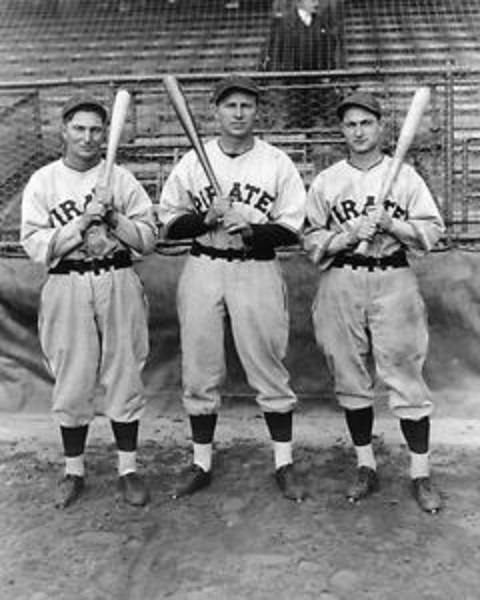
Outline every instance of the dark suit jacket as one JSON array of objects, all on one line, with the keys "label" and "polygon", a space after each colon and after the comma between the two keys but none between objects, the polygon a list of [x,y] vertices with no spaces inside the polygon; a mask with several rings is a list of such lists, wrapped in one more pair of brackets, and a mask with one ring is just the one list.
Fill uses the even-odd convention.
[{"label": "dark suit jacket", "polygon": [[268,42],[262,57],[261,66],[263,70],[274,71],[301,71],[334,69],[336,65],[336,33],[329,10],[325,10],[314,15],[310,26],[306,26],[301,19],[296,10],[283,15],[273,17]]}]

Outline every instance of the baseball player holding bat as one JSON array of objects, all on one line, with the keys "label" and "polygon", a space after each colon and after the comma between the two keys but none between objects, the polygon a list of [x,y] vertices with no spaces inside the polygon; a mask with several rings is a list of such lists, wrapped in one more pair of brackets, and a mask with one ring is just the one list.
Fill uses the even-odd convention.
[{"label": "baseball player holding bat", "polygon": [[[48,277],[42,290],[39,320],[39,335],[46,362],[55,380],[53,392],[53,414],[60,427],[65,457],[65,473],[57,488],[56,505],[63,508],[71,504],[83,493],[85,485],[84,451],[90,422],[99,410],[110,419],[118,451],[119,488],[125,500],[132,505],[144,505],[148,499],[148,492],[142,479],[136,472],[136,455],[139,421],[145,405],[141,374],[148,352],[147,306],[141,282],[132,267],[132,256],[145,254],[153,249],[156,235],[152,204],[145,190],[127,170],[112,163],[110,172],[105,174],[105,162],[101,153],[107,130],[108,113],[103,103],[91,95],[80,94],[69,99],[62,110],[61,132],[64,145],[64,156],[34,172],[24,190],[22,205],[21,242],[28,255],[48,269]],[[111,141],[119,138],[119,130],[110,130],[108,157],[113,155]],[[102,406],[96,404],[98,385],[102,390]],[[121,127],[113,113],[111,126]]]},{"label": "baseball player holding bat", "polygon": [[167,179],[160,198],[159,216],[164,225],[166,236],[172,239],[195,238],[179,281],[178,302],[182,351],[183,402],[190,420],[193,442],[193,464],[185,471],[175,493],[177,497],[195,492],[210,484],[212,468],[212,446],[221,397],[220,388],[225,379],[224,324],[226,316],[230,317],[234,341],[249,383],[257,393],[257,401],[262,410],[273,442],[276,482],[285,496],[298,502],[305,496],[293,466],[292,451],[292,415],[297,399],[289,384],[289,376],[283,363],[287,347],[289,322],[285,284],[275,254],[275,247],[295,244],[305,216],[305,191],[300,175],[287,155],[254,135],[253,129],[258,110],[259,90],[255,82],[247,77],[232,75],[221,79],[212,94],[221,135],[205,143],[205,150],[222,192],[221,199],[217,196],[196,153],[192,150],[181,159]]},{"label": "baseball player holding bat", "polygon": [[[379,483],[372,443],[374,388],[374,374],[387,386],[390,408],[398,418],[410,453],[410,473],[413,496],[423,510],[433,513],[441,508],[441,497],[431,482],[429,464],[429,434],[432,403],[422,372],[427,352],[428,334],[425,309],[413,271],[409,268],[407,253],[423,254],[431,250],[444,230],[443,222],[425,182],[410,165],[402,164],[379,213],[375,207],[375,219],[369,217],[369,208],[374,207],[392,163],[392,158],[381,152],[384,124],[381,105],[373,95],[358,90],[338,105],[338,113],[349,156],[317,174],[310,188],[307,201],[307,227],[304,233],[304,245],[320,271],[319,285],[313,308],[313,322],[316,337],[334,377],[336,396],[344,410],[347,424],[356,452],[358,469],[355,480],[347,492],[348,499],[355,503],[378,489]],[[366,242],[366,255],[355,252],[360,242]]]}]

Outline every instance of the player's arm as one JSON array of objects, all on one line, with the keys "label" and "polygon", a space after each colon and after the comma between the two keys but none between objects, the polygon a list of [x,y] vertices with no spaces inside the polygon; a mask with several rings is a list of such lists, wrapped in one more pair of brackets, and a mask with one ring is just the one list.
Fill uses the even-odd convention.
[{"label": "player's arm", "polygon": [[208,232],[213,227],[205,222],[205,214],[195,213],[186,213],[179,216],[172,221],[171,221],[167,230],[167,237],[171,239],[191,239],[202,235]]},{"label": "player's arm", "polygon": [[225,230],[230,234],[240,234],[245,244],[249,247],[254,249],[263,250],[273,249],[280,246],[288,246],[298,243],[299,237],[297,232],[280,223],[251,224],[242,213],[234,208],[233,208],[225,214],[224,221]]},{"label": "player's arm", "polygon": [[88,228],[90,221],[90,215],[76,216],[66,224],[62,226],[54,226],[48,208],[47,201],[44,195],[45,187],[40,175],[34,175],[27,184],[24,190],[22,198],[20,240],[24,249],[31,259],[48,267],[57,262],[64,256],[80,245],[83,241],[83,233]]},{"label": "player's arm", "polygon": [[405,188],[398,193],[405,193],[407,197],[407,219],[391,216],[386,209],[382,211],[378,225],[379,230],[394,237],[405,246],[413,251],[427,252],[433,248],[445,230],[444,224],[434,200],[424,180],[414,170],[410,168],[407,175],[403,177],[401,183]]},{"label": "player's arm", "polygon": [[104,218],[111,232],[120,242],[141,254],[147,254],[153,250],[157,234],[157,228],[155,222],[153,206],[148,194],[138,181],[127,170],[116,167],[114,171],[113,201]]},{"label": "player's arm", "polygon": [[177,240],[184,239],[191,239],[202,235],[217,225],[206,223],[206,213],[198,212],[193,205],[187,190],[191,189],[189,178],[193,168],[192,161],[192,153],[187,153],[174,168],[168,177],[163,187],[159,202],[157,214],[162,227],[162,233],[165,238]]}]

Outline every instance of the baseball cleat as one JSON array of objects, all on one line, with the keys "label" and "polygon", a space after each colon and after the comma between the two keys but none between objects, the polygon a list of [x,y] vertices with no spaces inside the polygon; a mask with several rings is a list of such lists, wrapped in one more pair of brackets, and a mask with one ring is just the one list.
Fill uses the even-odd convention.
[{"label": "baseball cleat", "polygon": [[364,466],[360,466],[357,470],[356,480],[347,491],[346,496],[349,502],[355,503],[366,497],[379,490],[379,481],[378,476],[375,470],[369,467]]},{"label": "baseball cleat", "polygon": [[275,476],[278,486],[286,498],[299,502],[305,499],[306,495],[306,491],[298,480],[298,477],[292,464],[288,464],[276,469]]},{"label": "baseball cleat", "polygon": [[193,463],[181,475],[182,480],[173,495],[174,498],[179,498],[186,495],[190,495],[210,485],[211,481],[211,471],[206,471],[197,464]]},{"label": "baseball cleat", "polygon": [[67,474],[59,481],[55,496],[55,506],[58,508],[66,508],[76,501],[84,490],[85,484],[84,477],[71,474]]},{"label": "baseball cleat", "polygon": [[134,506],[143,506],[148,503],[149,499],[150,499],[148,490],[145,485],[141,477],[135,472],[131,472],[119,477],[118,486],[121,494],[125,502]]},{"label": "baseball cleat", "polygon": [[420,477],[412,480],[411,484],[412,490],[412,494],[420,508],[424,511],[435,515],[442,507],[442,500],[440,495],[432,483],[429,477]]}]

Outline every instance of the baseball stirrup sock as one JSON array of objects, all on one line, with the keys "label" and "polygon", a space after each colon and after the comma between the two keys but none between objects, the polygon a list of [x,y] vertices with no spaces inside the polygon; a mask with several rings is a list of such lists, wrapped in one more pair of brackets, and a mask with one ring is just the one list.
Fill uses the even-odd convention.
[{"label": "baseball stirrup sock", "polygon": [[347,426],[352,440],[355,446],[365,446],[372,443],[372,435],[374,415],[372,406],[360,409],[356,410],[345,409],[345,414]]},{"label": "baseball stirrup sock", "polygon": [[429,450],[430,422],[429,417],[424,417],[417,421],[409,419],[400,419],[400,426],[410,451],[417,454],[426,454]]},{"label": "baseball stirrup sock", "polygon": [[272,412],[265,412],[264,416],[271,438],[275,442],[291,442],[292,438],[293,420],[293,415],[292,411],[284,413]]},{"label": "baseball stirrup sock", "polygon": [[88,434],[88,424],[83,426],[75,427],[69,427],[61,426],[60,428],[64,453],[65,457],[77,457],[84,454],[87,436]]},{"label": "baseball stirrup sock", "polygon": [[206,414],[204,415],[191,415],[189,416],[193,442],[196,444],[210,444],[213,442],[217,419],[217,414]]},{"label": "baseball stirrup sock", "polygon": [[137,448],[139,421],[125,422],[119,422],[111,420],[111,424],[112,430],[114,435],[117,447],[119,451],[128,452],[134,452]]}]

